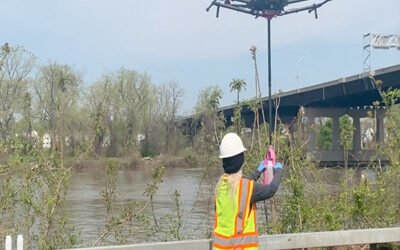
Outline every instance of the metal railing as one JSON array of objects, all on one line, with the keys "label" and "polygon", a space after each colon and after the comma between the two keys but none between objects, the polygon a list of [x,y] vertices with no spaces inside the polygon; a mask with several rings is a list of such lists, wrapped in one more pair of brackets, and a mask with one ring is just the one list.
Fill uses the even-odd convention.
[{"label": "metal railing", "polygon": [[[375,244],[380,243],[400,242],[400,227],[396,227],[394,228],[366,229],[360,230],[329,231],[327,232],[300,233],[293,234],[263,235],[259,237],[259,249],[289,249],[300,248],[323,247],[366,244],[370,244],[372,250]],[[87,248],[81,248],[80,250],[90,249],[91,250],[165,250],[189,249],[196,250],[208,250],[212,249],[212,241],[208,239],[203,240],[192,240],[186,241],[164,242],[152,243],[103,247]]]}]

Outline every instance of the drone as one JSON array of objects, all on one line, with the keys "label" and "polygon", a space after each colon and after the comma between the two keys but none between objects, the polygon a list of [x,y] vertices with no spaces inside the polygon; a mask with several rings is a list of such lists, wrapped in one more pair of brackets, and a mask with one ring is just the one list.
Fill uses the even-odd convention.
[{"label": "drone", "polygon": [[331,0],[325,0],[320,3],[302,7],[290,9],[284,9],[289,5],[301,2],[308,1],[306,0],[213,0],[209,7],[206,9],[208,13],[211,7],[216,6],[217,10],[216,17],[219,18],[219,12],[221,7],[252,15],[256,18],[260,17],[264,17],[270,19],[276,16],[281,16],[289,14],[303,11],[314,12],[316,20],[318,17],[317,9]]},{"label": "drone", "polygon": [[[272,18],[285,15],[304,11],[308,11],[309,13],[314,12],[316,20],[318,17],[317,9],[331,0],[320,0],[323,1],[315,5],[315,3],[310,5],[291,9],[286,9],[287,6],[293,4],[306,1],[308,0],[213,0],[210,5],[206,10],[209,11],[213,6],[217,6],[216,18],[220,17],[219,16],[220,7],[252,15],[256,18],[263,17],[267,19],[268,27],[267,25],[268,35],[268,84],[269,96],[268,100],[269,106],[269,124],[273,124],[272,121],[272,112],[271,83],[271,26],[271,22]],[[269,145],[271,145],[272,137],[272,126],[269,126]]]}]

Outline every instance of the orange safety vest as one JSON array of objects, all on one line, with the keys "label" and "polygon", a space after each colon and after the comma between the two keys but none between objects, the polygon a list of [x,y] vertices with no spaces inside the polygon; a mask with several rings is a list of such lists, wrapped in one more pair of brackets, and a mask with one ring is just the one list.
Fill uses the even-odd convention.
[{"label": "orange safety vest", "polygon": [[256,205],[251,203],[251,196],[253,191],[254,181],[242,178],[239,183],[234,202],[230,199],[227,182],[227,176],[223,176],[223,180],[217,192],[216,203],[215,224],[214,228],[213,243],[214,249],[230,249],[235,250],[240,249],[253,250],[258,249],[258,234],[256,226]]}]

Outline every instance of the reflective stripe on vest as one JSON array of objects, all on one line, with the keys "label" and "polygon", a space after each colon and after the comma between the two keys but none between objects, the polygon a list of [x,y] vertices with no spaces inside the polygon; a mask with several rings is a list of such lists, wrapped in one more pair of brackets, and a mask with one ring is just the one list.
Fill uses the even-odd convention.
[{"label": "reflective stripe on vest", "polygon": [[258,234],[250,233],[252,234],[247,234],[239,235],[234,237],[226,238],[214,233],[213,242],[215,244],[217,244],[223,246],[235,246],[239,245],[250,244],[254,243],[257,244],[258,242]]},{"label": "reflective stripe on vest", "polygon": [[[242,178],[239,183],[238,192],[238,196],[236,201],[237,206],[237,210],[235,214],[234,224],[224,224],[229,227],[233,226],[232,227],[232,231],[233,235],[223,235],[217,231],[217,227],[219,227],[218,216],[218,211],[216,211],[215,224],[215,228],[214,232],[213,243],[214,247],[221,249],[230,248],[235,248],[258,247],[258,234],[256,229],[255,220],[255,204],[251,205],[251,198],[254,182],[247,179]],[[250,225],[251,231],[244,232],[245,228],[248,228],[249,223],[255,224],[254,226]],[[216,197],[216,202],[218,202],[218,197]],[[224,212],[220,210],[219,212]]]},{"label": "reflective stripe on vest", "polygon": [[237,234],[241,234],[243,231],[243,225],[242,220],[243,222],[243,216],[245,212],[246,205],[248,192],[248,188],[249,180],[245,179],[241,179],[243,180],[242,185],[242,190],[241,197],[239,197],[240,201],[240,206],[237,220],[236,225],[236,230]]}]

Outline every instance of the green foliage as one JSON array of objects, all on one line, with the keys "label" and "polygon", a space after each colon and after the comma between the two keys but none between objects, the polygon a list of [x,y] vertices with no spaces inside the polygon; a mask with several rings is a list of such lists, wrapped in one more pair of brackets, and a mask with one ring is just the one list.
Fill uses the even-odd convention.
[{"label": "green foliage", "polygon": [[180,99],[183,95],[183,89],[180,88],[176,82],[171,82],[161,85],[157,90],[157,98],[159,115],[162,119],[164,125],[164,129],[162,131],[163,136],[165,139],[164,144],[164,148],[163,152],[167,153],[172,152],[176,153],[178,147],[174,147],[178,141],[175,123],[178,110],[178,108],[180,105]]},{"label": "green foliage", "polygon": [[244,128],[244,121],[241,114],[243,106],[239,103],[237,107],[236,107],[234,111],[234,115],[232,119],[233,124],[232,126],[233,132],[234,130],[237,134],[241,134],[242,128]]},{"label": "green foliage", "polygon": [[400,109],[397,103],[400,98],[400,89],[396,89],[394,90],[390,90],[386,92],[382,92],[381,94],[387,109],[386,112],[386,117],[385,124],[386,132],[384,153],[386,154],[390,161],[392,165],[396,166],[400,166],[400,154],[397,153],[400,146],[400,136],[398,132],[399,131],[400,117]]},{"label": "green foliage", "polygon": [[353,132],[355,128],[353,126],[352,120],[351,120],[349,115],[346,114],[339,118],[340,135],[340,139],[339,141],[342,148],[344,152],[345,167],[347,171],[349,149],[350,151],[353,147]]},{"label": "green foliage", "polygon": [[[65,197],[74,166],[94,149],[95,156],[151,156],[161,153],[175,153],[184,148],[184,159],[188,165],[204,164],[205,168],[193,207],[189,212],[183,209],[180,192],[176,191],[170,196],[175,205],[174,214],[159,217],[155,212],[154,199],[159,186],[163,181],[163,168],[157,168],[153,170],[152,182],[148,184],[144,193],[146,202],[122,201],[118,198],[117,186],[118,163],[111,160],[107,162],[105,186],[101,197],[107,212],[103,228],[93,245],[135,242],[136,228],[141,227],[147,234],[147,239],[156,234],[162,240],[178,240],[190,238],[194,231],[201,227],[207,228],[206,236],[210,236],[213,222],[205,216],[196,229],[190,229],[187,223],[202,191],[202,183],[211,178],[209,170],[221,163],[216,156],[221,138],[226,131],[224,114],[218,111],[223,91],[217,87],[208,87],[200,92],[195,110],[198,115],[193,123],[200,124],[200,129],[195,125],[195,136],[192,141],[192,148],[188,148],[185,140],[176,128],[176,114],[182,93],[177,84],[171,83],[156,87],[148,74],[125,68],[107,73],[84,90],[83,74],[68,65],[51,62],[40,66],[30,81],[35,57],[20,47],[11,47],[5,44],[0,51],[0,234],[0,246],[6,234],[23,233],[26,248],[49,249],[75,247],[81,244],[80,235],[70,224],[65,208]],[[331,191],[323,177],[323,169],[319,169],[316,163],[309,160],[306,153],[307,139],[306,120],[300,110],[297,122],[291,129],[278,122],[273,139],[273,145],[279,160],[283,163],[285,171],[282,187],[284,194],[261,204],[262,219],[258,224],[261,233],[283,233],[377,227],[387,227],[400,224],[400,132],[400,110],[397,104],[400,98],[400,90],[381,91],[382,81],[373,79],[386,107],[386,141],[378,153],[387,157],[389,164],[383,168],[372,163],[369,167],[377,171],[377,179],[360,178],[351,170],[344,175],[340,188]],[[267,128],[260,129],[258,116],[261,101],[257,98],[247,104],[255,115],[251,145],[246,155],[243,171],[245,176],[254,170],[265,156],[267,149]],[[246,84],[242,79],[235,79],[230,83],[231,91],[237,90],[237,105],[233,121],[235,130],[240,132],[243,127],[239,94]],[[351,150],[353,128],[347,115],[340,118],[340,143],[344,150]],[[319,135],[320,149],[327,150],[332,148],[332,120],[328,121],[320,126]],[[52,136],[52,146],[49,150],[42,147],[42,137],[48,133]],[[208,210],[213,210],[213,184],[210,179]],[[381,102],[374,102],[374,107],[380,106]],[[68,155],[68,162],[63,158]],[[241,135],[246,143],[245,135]]]},{"label": "green foliage", "polygon": [[219,147],[220,141],[222,139],[225,128],[225,118],[222,112],[218,112],[220,101],[222,97],[222,90],[218,87],[211,86],[204,89],[200,92],[198,96],[198,100],[195,106],[195,111],[197,115],[196,119],[201,125],[200,131],[196,133],[194,140],[194,147],[197,152],[202,156],[208,157],[216,152]]},{"label": "green foliage", "polygon": [[59,154],[51,150],[46,150],[33,146],[23,137],[18,137],[11,142],[11,147],[3,146],[3,154],[7,154],[7,157],[0,162],[0,171],[1,175],[0,190],[0,234],[3,235],[17,232],[23,233],[25,241],[24,243],[27,248],[51,249],[60,248],[73,247],[80,243],[79,235],[72,226],[68,223],[68,215],[65,214],[64,204],[66,192],[68,188],[71,175],[71,168],[66,168]]},{"label": "green foliage", "polygon": [[87,102],[92,119],[92,124],[96,125],[98,131],[95,142],[96,153],[102,155],[106,155],[110,157],[116,157],[128,155],[134,153],[141,153],[142,157],[149,156],[154,156],[160,153],[177,153],[178,149],[174,146],[182,144],[181,137],[176,127],[176,119],[180,100],[183,95],[183,91],[176,83],[172,82],[156,87],[151,82],[150,76],[145,73],[141,74],[134,70],[123,68],[116,72],[107,74],[97,81],[89,88]]},{"label": "green foliage", "polygon": [[4,61],[9,53],[10,53],[10,48],[8,44],[9,43],[5,43],[5,44],[1,46],[0,55],[0,70],[1,70],[4,63]]},{"label": "green foliage", "polygon": [[[14,47],[4,44],[0,50],[0,139],[2,143],[14,138],[16,134],[22,135],[38,142],[43,138],[38,138],[37,133],[50,135],[52,149],[62,153],[63,157],[73,157],[77,150],[90,141],[94,142],[95,156],[122,157],[127,155],[140,153],[144,156],[152,156],[162,153],[177,154],[180,148],[186,146],[186,141],[177,128],[177,112],[183,92],[177,83],[171,82],[158,87],[152,84],[150,75],[131,69],[122,68],[114,72],[107,72],[100,78],[91,83],[84,82],[84,75],[73,67],[65,64],[54,62],[39,65],[35,69],[35,59],[33,55],[21,47]],[[221,91],[212,91],[210,105],[214,107],[219,106]],[[94,136],[94,141],[89,135]]]},{"label": "green foliage", "polygon": [[191,147],[186,147],[184,151],[184,155],[185,163],[189,166],[197,166],[198,162],[197,156],[196,154]]},{"label": "green foliage", "polygon": [[344,150],[351,150],[353,147],[353,134],[354,128],[351,120],[349,115],[346,114],[339,118],[340,136],[340,144]]},{"label": "green foliage", "polygon": [[161,217],[160,220],[161,221],[159,230],[157,232],[162,241],[182,240],[188,237],[189,232],[183,228],[184,226],[184,221],[183,216],[185,212],[182,207],[183,205],[180,199],[180,192],[176,190],[171,194],[171,198],[175,204],[175,213],[166,215]]},{"label": "green foliage", "polygon": [[[400,179],[399,150],[400,110],[396,104],[395,100],[400,97],[400,92],[390,92],[381,92],[385,103],[391,104],[387,109],[385,124],[388,133],[385,145],[378,154],[385,154],[391,162],[382,171],[378,171],[376,179],[370,180],[364,174],[360,177],[355,170],[351,169],[343,176],[339,188],[332,189],[325,179],[324,172],[330,170],[317,167],[318,163],[310,161],[307,157],[306,150],[307,137],[300,141],[304,132],[304,120],[300,112],[298,119],[291,132],[284,124],[278,124],[277,132],[273,137],[273,143],[278,160],[283,163],[285,174],[280,188],[283,189],[283,195],[274,198],[261,205],[262,219],[257,222],[260,233],[286,233],[364,228],[387,227],[399,225],[400,197]],[[261,148],[255,144],[251,150],[246,153],[244,168],[244,176],[248,176],[263,158],[267,148],[264,142]],[[350,149],[352,145],[353,126],[349,117],[343,116],[340,121],[342,133],[341,139],[345,148]],[[321,137],[331,138],[331,123],[328,122],[321,126]],[[382,169],[371,164],[372,169]],[[265,142],[267,138],[261,138]]]},{"label": "green foliage", "polygon": [[[285,232],[308,231],[336,230],[341,229],[383,227],[387,227],[400,224],[399,217],[395,215],[399,210],[399,196],[398,194],[400,177],[398,164],[396,158],[399,154],[398,147],[398,141],[392,145],[389,139],[385,145],[384,153],[390,160],[390,164],[381,172],[377,172],[377,179],[370,181],[363,175],[360,181],[354,181],[356,178],[354,171],[349,171],[343,178],[341,188],[332,192],[327,190],[325,181],[308,180],[304,179],[304,173],[308,171],[306,165],[312,166],[314,164],[304,159],[300,158],[294,159],[293,163],[302,162],[307,164],[300,167],[301,171],[294,171],[290,168],[290,176],[285,182],[285,188],[289,190],[289,195],[283,199],[282,208],[282,213],[279,217],[283,225],[282,229],[286,228]],[[400,116],[400,114],[395,106],[388,106],[386,127],[394,134],[388,134],[388,138],[392,136],[397,136],[396,132],[400,123],[395,123]],[[353,129],[351,123],[346,116],[342,117],[342,129],[347,130],[345,138],[348,143],[345,147],[349,148],[351,144],[349,143]],[[382,92],[384,98],[391,98],[385,102],[393,104],[396,97],[394,93],[389,91],[388,93]],[[396,126],[396,129],[390,130],[389,126]],[[294,224],[296,217],[298,223]]]},{"label": "green foliage", "polygon": [[321,150],[331,150],[332,148],[332,119],[327,119],[325,123],[320,127],[319,134],[319,146]]},{"label": "green foliage", "polygon": [[199,93],[197,102],[194,109],[196,114],[207,114],[216,112],[218,108],[220,103],[220,99],[222,98],[222,90],[217,86],[211,86],[205,88]]},{"label": "green foliage", "polygon": [[231,92],[236,90],[237,92],[237,105],[239,108],[239,95],[242,89],[242,88],[246,89],[246,81],[245,83],[244,79],[233,79],[231,83],[229,84],[230,90]]},{"label": "green foliage", "polygon": [[115,161],[109,160],[107,161],[106,174],[105,187],[102,193],[102,200],[106,208],[107,214],[104,229],[100,234],[97,240],[92,243],[91,248],[101,243],[106,239],[107,239],[118,244],[125,244],[131,241],[135,233],[133,226],[137,225],[144,229],[149,227],[150,223],[147,214],[142,213],[148,202],[144,206],[134,199],[130,201],[122,204],[117,200],[117,179],[118,167]]},{"label": "green foliage", "polygon": [[14,125],[17,121],[16,116],[23,112],[25,95],[28,89],[28,83],[29,75],[32,71],[35,59],[32,54],[21,47],[11,47],[6,44],[1,47],[0,53],[0,138],[1,142],[5,142],[10,139],[15,135],[16,126]]}]

